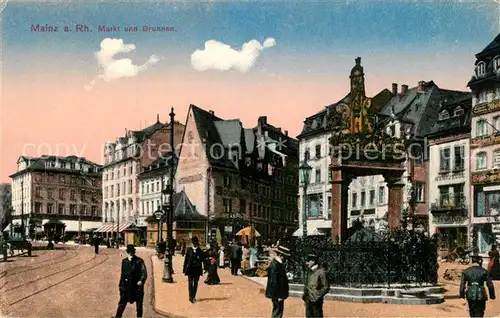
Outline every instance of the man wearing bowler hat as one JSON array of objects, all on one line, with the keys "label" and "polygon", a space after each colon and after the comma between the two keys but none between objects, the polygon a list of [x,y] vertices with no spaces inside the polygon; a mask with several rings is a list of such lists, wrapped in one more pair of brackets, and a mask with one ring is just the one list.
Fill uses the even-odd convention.
[{"label": "man wearing bowler hat", "polygon": [[289,297],[289,285],[284,262],[285,258],[290,256],[290,250],[283,246],[278,246],[276,253],[277,254],[271,261],[267,271],[267,284],[265,296],[272,300],[272,318],[278,318],[283,317],[284,305],[284,300]]},{"label": "man wearing bowler hat", "polygon": [[482,257],[478,255],[473,255],[471,258],[474,265],[464,270],[462,273],[460,288],[459,293],[461,298],[466,298],[468,303],[470,317],[484,317],[484,313],[486,306],[486,301],[488,298],[484,286],[485,282],[489,291],[490,299],[495,300],[495,292],[493,283],[487,270],[482,267]]},{"label": "man wearing bowler hat", "polygon": [[136,302],[137,317],[142,317],[143,312],[144,285],[147,278],[147,272],[145,264],[143,260],[135,255],[135,246],[130,244],[126,246],[127,258],[122,260],[121,275],[119,284],[120,298],[115,318],[121,317],[128,303],[132,304]]},{"label": "man wearing bowler hat", "polygon": [[303,299],[305,303],[305,318],[316,317],[314,318],[323,317],[323,302],[324,296],[329,292],[329,286],[324,268],[320,267],[318,263],[318,257],[313,254],[309,254],[307,258],[306,265],[309,270],[308,277],[304,287]]}]

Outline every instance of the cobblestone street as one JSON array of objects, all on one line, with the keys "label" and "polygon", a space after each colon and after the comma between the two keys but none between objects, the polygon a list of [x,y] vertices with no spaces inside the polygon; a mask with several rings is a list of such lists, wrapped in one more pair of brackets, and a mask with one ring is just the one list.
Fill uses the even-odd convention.
[{"label": "cobblestone street", "polygon": [[[232,276],[229,269],[219,270],[219,274],[222,284],[209,286],[203,283],[206,276],[201,277],[197,296],[198,302],[192,305],[188,300],[187,277],[182,274],[182,267],[183,257],[179,256],[174,257],[175,284],[163,284],[161,280],[163,273],[163,263],[153,256],[155,279],[156,308],[163,311],[179,317],[269,317],[271,312],[271,302],[265,298],[262,286],[241,276],[237,277]],[[419,306],[376,304],[364,304],[334,301],[326,301],[324,305],[325,317],[463,317],[468,316],[466,301],[458,298],[458,289],[457,282],[445,284],[447,290],[445,303],[437,305],[423,305]],[[289,298],[285,303],[284,317],[304,317],[304,308],[302,300],[298,298]],[[497,316],[500,311],[500,303],[498,299],[487,303],[486,317]],[[499,291],[500,285],[497,281],[495,286]]]},{"label": "cobblestone street", "polygon": [[[33,251],[34,257],[16,257],[5,263],[0,263],[0,281],[1,305],[0,312],[1,316],[20,317],[110,317],[114,316],[119,298],[118,285],[121,261],[125,256],[125,250],[101,248],[100,254],[96,256],[92,247],[86,246],[67,246],[64,250],[60,249],[52,251]],[[161,317],[154,312],[151,303],[152,291],[151,250],[137,249],[137,255],[143,258],[148,268],[148,279],[146,283],[144,306],[144,317]],[[128,304],[124,317],[136,317],[135,304]]]}]

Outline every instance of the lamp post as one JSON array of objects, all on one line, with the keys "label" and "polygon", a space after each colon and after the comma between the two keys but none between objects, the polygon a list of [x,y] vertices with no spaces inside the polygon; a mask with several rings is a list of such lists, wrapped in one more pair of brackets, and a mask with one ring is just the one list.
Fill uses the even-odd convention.
[{"label": "lamp post", "polygon": [[174,108],[171,108],[170,117],[170,144],[172,149],[169,168],[169,181],[165,188],[162,190],[163,200],[162,199],[163,204],[162,208],[166,217],[167,227],[167,246],[164,264],[164,275],[162,281],[166,283],[173,283],[173,272],[172,259],[173,251],[172,247],[173,237],[173,227],[174,205],[173,199],[174,191],[174,173],[176,165],[176,158],[174,140],[174,116],[175,118]]},{"label": "lamp post", "polygon": [[307,196],[307,187],[309,182],[310,174],[312,167],[308,165],[306,160],[305,159],[299,167],[299,172],[302,179],[303,185],[303,190],[302,211],[302,224],[303,238],[307,238],[307,202],[306,204]]},{"label": "lamp post", "polygon": [[162,217],[164,216],[164,212],[159,208],[158,209],[154,214],[158,222],[158,230],[157,241],[158,245],[161,241],[162,239]]}]

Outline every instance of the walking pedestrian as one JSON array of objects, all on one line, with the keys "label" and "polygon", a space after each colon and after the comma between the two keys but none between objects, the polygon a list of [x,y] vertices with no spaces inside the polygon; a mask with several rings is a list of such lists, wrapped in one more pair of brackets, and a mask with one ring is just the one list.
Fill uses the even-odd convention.
[{"label": "walking pedestrian", "polygon": [[490,251],[488,252],[489,260],[487,267],[487,269],[489,273],[492,280],[500,280],[500,254],[498,250],[497,249],[496,244],[493,244]]},{"label": "walking pedestrian", "polygon": [[100,237],[95,235],[94,234],[93,244],[94,242],[95,253],[96,255],[99,254]]},{"label": "walking pedestrian", "polygon": [[329,292],[329,285],[327,279],[325,270],[318,263],[318,256],[311,254],[308,255],[306,265],[309,271],[307,280],[304,288],[303,299],[305,303],[305,314],[306,318],[323,318],[323,306],[324,296]]},{"label": "walking pedestrian", "polygon": [[489,291],[490,300],[495,300],[495,292],[493,283],[487,270],[482,267],[482,257],[478,255],[472,255],[472,263],[476,263],[476,264],[464,270],[462,273],[460,288],[459,293],[461,298],[466,298],[468,303],[470,317],[484,317],[484,313],[486,306],[486,301],[488,298],[484,286],[485,282]]},{"label": "walking pedestrian", "polygon": [[290,250],[283,246],[278,246],[276,254],[271,261],[267,271],[268,271],[267,276],[268,277],[265,297],[271,299],[272,303],[272,318],[279,318],[283,317],[284,306],[284,302],[289,296],[289,285],[284,262],[285,258],[290,256]]},{"label": "walking pedestrian", "polygon": [[201,249],[199,246],[199,240],[197,236],[191,238],[192,247],[188,247],[186,251],[183,268],[183,272],[188,278],[188,284],[189,300],[192,304],[196,302],[196,295],[200,276],[202,276],[203,272],[203,265],[205,257],[205,253]]},{"label": "walking pedestrian", "polygon": [[131,304],[136,303],[137,318],[142,317],[143,313],[144,285],[147,278],[147,272],[145,264],[143,260],[135,255],[135,247],[131,244],[126,246],[127,258],[122,260],[121,275],[119,285],[120,298],[115,318],[121,317],[126,307],[127,302]]},{"label": "walking pedestrian", "polygon": [[240,267],[243,253],[242,248],[238,243],[235,238],[233,238],[233,242],[231,246],[230,247],[230,254],[231,268],[231,272],[233,276],[237,276],[238,275],[238,271]]}]

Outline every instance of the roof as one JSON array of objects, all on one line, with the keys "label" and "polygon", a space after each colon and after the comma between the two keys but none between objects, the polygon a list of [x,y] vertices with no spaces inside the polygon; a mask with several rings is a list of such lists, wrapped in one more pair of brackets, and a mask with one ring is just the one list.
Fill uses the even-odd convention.
[{"label": "roof", "polygon": [[[20,156],[17,162],[26,161],[28,165],[25,169],[18,171],[8,177],[12,178],[21,174],[25,173],[29,171],[37,171],[48,172],[85,175],[88,176],[100,176],[101,174],[102,165],[92,162],[83,157],[71,156],[64,157],[56,156],[45,155],[40,157],[36,157]],[[78,169],[71,169],[71,165],[67,168],[51,167],[47,167],[46,164],[48,162],[53,162],[53,161],[66,163],[67,164],[76,164],[76,163],[89,165],[97,170],[94,172],[83,171]]]},{"label": "roof", "polygon": [[[483,84],[488,82],[492,82],[496,84],[500,81],[500,72],[494,69],[494,58],[500,55],[500,34],[498,34],[482,51],[476,54],[476,59],[475,64],[476,68],[470,80],[467,85],[471,90],[476,91],[482,88]],[[482,62],[485,63],[485,74],[477,74],[477,65]]]},{"label": "roof", "polygon": [[172,157],[172,153],[170,152],[165,154],[161,157],[152,161],[150,165],[146,167],[143,167],[141,172],[138,175],[138,179],[145,179],[150,178],[156,176],[163,175],[167,173],[171,164]]},{"label": "roof", "polygon": [[441,102],[450,102],[459,100],[470,94],[467,92],[442,89],[437,86],[433,81],[422,82],[423,91],[419,91],[418,86],[409,89],[405,95],[399,94],[393,96],[380,111],[378,115],[396,119],[400,121],[412,124],[411,136],[418,138],[422,138],[428,135],[437,119]]},{"label": "roof", "polygon": [[[206,111],[195,105],[190,105],[190,111],[192,112],[196,127],[202,142],[206,144],[207,157],[211,166],[229,169],[239,170],[239,164],[227,156],[215,156],[209,152],[214,151],[219,147],[212,147],[217,144],[222,145],[225,149],[236,146],[240,148],[244,155],[262,159],[259,153],[259,149],[264,147],[258,147],[257,141],[262,139],[266,140],[266,145],[280,140],[286,144],[284,152],[287,155],[298,157],[298,142],[281,131],[281,129],[267,123],[267,117],[263,116],[259,117],[257,128],[244,128],[240,120],[236,119],[225,120],[218,117],[211,112]],[[265,153],[268,154],[270,148],[266,147]]]},{"label": "roof", "polygon": [[488,44],[482,51],[476,54],[476,57],[480,58],[481,57],[488,54],[491,54],[492,52],[497,53],[500,51],[500,32],[493,40],[493,41]]},{"label": "roof", "polygon": [[[442,102],[439,109],[439,115],[446,110],[450,116],[446,119],[441,119],[438,117],[431,129],[427,137],[431,138],[434,137],[439,137],[445,135],[461,134],[470,132],[471,127],[472,107],[472,95],[465,95],[463,98],[446,103]],[[463,114],[455,115],[455,110],[460,107],[463,111]]]},{"label": "roof", "polygon": [[205,216],[200,214],[197,210],[196,206],[194,206],[188,197],[185,191],[183,189],[181,192],[175,193],[173,197],[174,209],[174,219],[178,220],[181,219],[196,219],[205,218]]}]

